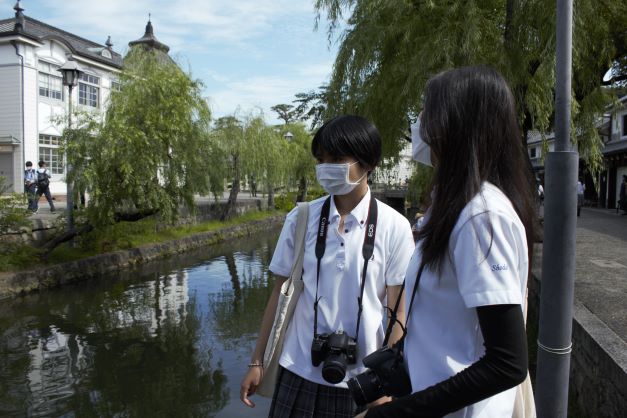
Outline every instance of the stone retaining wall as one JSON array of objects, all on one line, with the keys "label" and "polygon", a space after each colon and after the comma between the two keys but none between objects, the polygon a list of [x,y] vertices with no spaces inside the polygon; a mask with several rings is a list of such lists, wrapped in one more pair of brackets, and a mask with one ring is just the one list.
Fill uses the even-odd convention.
[{"label": "stone retaining wall", "polygon": [[220,230],[200,233],[177,240],[146,245],[142,247],[102,254],[76,261],[15,273],[0,273],[0,300],[24,293],[60,286],[69,283],[94,278],[104,274],[124,269],[161,258],[218,243],[228,239],[244,237],[276,227],[284,221],[285,215],[276,215],[265,219],[229,227]]},{"label": "stone retaining wall", "polygon": [[[579,301],[575,300],[572,337],[573,349],[571,356],[569,393],[569,397],[582,417],[609,418],[624,417],[627,410],[627,344]],[[534,268],[533,277],[529,284],[529,299],[528,324],[537,324],[539,313],[541,283],[539,279],[540,271]],[[541,265],[541,256],[534,264]]]}]

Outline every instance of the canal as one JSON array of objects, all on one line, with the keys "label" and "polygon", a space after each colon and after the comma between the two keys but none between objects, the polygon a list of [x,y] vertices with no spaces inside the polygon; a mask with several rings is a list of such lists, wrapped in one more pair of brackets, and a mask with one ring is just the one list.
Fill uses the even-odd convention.
[{"label": "canal", "polygon": [[269,400],[255,395],[256,409],[246,408],[239,400],[239,384],[250,358],[265,305],[274,281],[267,269],[278,234],[277,230],[211,247],[103,278],[2,302],[0,306],[0,417],[255,417],[267,415]]}]

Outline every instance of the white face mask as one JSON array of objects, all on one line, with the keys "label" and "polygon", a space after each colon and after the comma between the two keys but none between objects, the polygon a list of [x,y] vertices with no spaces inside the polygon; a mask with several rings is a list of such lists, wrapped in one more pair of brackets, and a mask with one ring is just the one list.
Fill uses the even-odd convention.
[{"label": "white face mask", "polygon": [[338,164],[330,163],[323,163],[316,165],[316,172],[317,180],[327,193],[334,195],[344,195],[350,193],[361,181],[367,174],[366,172],[360,179],[355,182],[350,182],[349,177],[350,167],[358,162],[354,163],[342,163]]},{"label": "white face mask", "polygon": [[415,123],[411,125],[412,151],[412,158],[416,161],[420,163],[428,166],[433,167],[431,160],[431,150],[428,144],[424,142],[420,134],[420,116]]}]

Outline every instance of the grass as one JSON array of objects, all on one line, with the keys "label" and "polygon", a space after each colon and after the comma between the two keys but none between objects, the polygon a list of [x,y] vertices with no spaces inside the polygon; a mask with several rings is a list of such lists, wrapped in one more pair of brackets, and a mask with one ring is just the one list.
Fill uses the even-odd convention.
[{"label": "grass", "polygon": [[45,261],[38,256],[42,253],[29,245],[8,254],[0,254],[0,271],[17,271],[42,266],[78,260],[99,254],[139,247],[144,245],[175,240],[204,232],[216,231],[233,226],[264,219],[283,212],[279,211],[253,211],[224,222],[212,221],[189,225],[167,228],[160,227],[154,218],[148,218],[135,222],[121,222],[100,230],[95,230],[83,236],[76,238],[74,248],[67,244],[60,245],[51,252]]}]

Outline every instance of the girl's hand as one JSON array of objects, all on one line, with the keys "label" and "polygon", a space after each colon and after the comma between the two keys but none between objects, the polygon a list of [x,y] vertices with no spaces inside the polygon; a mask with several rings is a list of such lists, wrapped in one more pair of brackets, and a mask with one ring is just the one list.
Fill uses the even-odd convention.
[{"label": "girl's hand", "polygon": [[247,373],[244,377],[241,383],[240,394],[240,398],[243,403],[251,408],[255,408],[255,403],[251,401],[248,397],[254,394],[257,388],[260,383],[263,376],[263,367],[250,367]]}]

